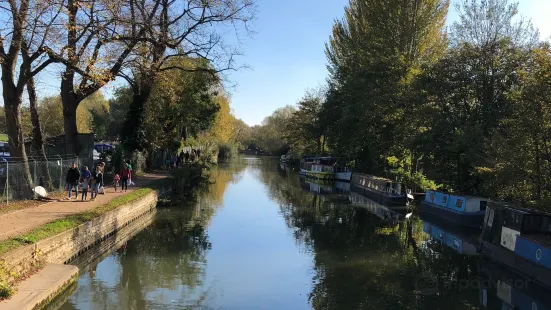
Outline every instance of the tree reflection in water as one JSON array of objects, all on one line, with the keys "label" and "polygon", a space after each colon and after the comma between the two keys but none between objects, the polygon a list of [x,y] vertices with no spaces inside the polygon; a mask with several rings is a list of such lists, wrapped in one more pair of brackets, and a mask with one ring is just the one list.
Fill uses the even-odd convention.
[{"label": "tree reflection in water", "polygon": [[[287,173],[283,174],[280,167],[277,174],[275,169],[262,169],[259,178],[268,186],[270,193],[279,203],[282,214],[288,226],[293,230],[297,242],[314,256],[315,267],[314,285],[309,297],[311,306],[315,309],[469,309],[478,307],[479,293],[477,287],[458,287],[452,280],[477,280],[477,261],[475,257],[464,256],[436,242],[430,241],[428,235],[423,232],[423,224],[420,219],[413,217],[406,221],[402,215],[398,222],[389,217],[379,217],[360,205],[352,206],[337,195],[307,192],[309,188],[297,174]],[[436,291],[422,286],[430,284],[432,279],[451,279],[448,285],[439,280]]]},{"label": "tree reflection in water", "polygon": [[[252,183],[240,183],[241,189],[233,195],[240,195],[241,203],[249,198],[242,195],[247,192],[247,186],[257,186],[259,180],[266,188],[268,198],[262,193],[250,196],[254,199],[271,199],[278,203],[251,203],[256,209],[241,208],[232,201],[224,202],[235,210],[227,215],[218,233],[234,232],[231,225],[244,211],[254,213],[251,218],[265,220],[273,225],[266,227],[267,232],[277,229],[277,233],[262,235],[278,238],[269,241],[284,243],[288,255],[295,255],[295,248],[289,245],[287,229],[293,232],[293,238],[307,264],[294,264],[291,259],[272,269],[281,271],[296,270],[310,272],[308,278],[281,279],[271,272],[272,268],[256,269],[265,272],[266,278],[248,275],[253,283],[243,283],[243,289],[232,291],[244,294],[237,297],[259,299],[235,303],[253,308],[266,302],[265,307],[273,310],[274,304],[268,299],[281,293],[290,297],[306,283],[305,292],[309,291],[308,301],[303,298],[304,305],[281,302],[291,308],[310,307],[316,309],[467,309],[478,306],[479,291],[477,287],[468,288],[439,285],[436,290],[427,292],[426,287],[419,287],[421,275],[450,279],[477,279],[476,258],[461,255],[437,242],[431,241],[423,231],[423,222],[413,216],[407,222],[402,214],[390,212],[357,197],[353,199],[323,186],[307,183],[294,172],[278,166],[277,160],[244,159],[223,165],[211,172],[211,182],[197,194],[197,201],[185,205],[159,209],[155,222],[127,243],[126,254],[115,253],[98,264],[95,272],[81,276],[77,290],[62,309],[175,309],[198,308],[218,303],[221,308],[227,306],[215,295],[229,288],[206,282],[207,253],[212,252],[207,228],[223,203],[224,195],[231,182],[240,182],[243,170],[247,169],[245,180]],[[280,263],[276,257],[273,261],[259,254],[260,261],[255,261],[256,245],[274,248],[279,244],[263,244],[264,238],[250,235],[262,228],[263,222],[250,223],[240,218],[242,227],[239,242],[250,244],[243,247],[251,257],[244,257],[229,245],[220,252],[237,260],[258,265]],[[235,263],[236,269],[224,273],[226,283],[235,283],[254,268]],[[277,226],[279,219],[273,220],[275,208],[286,224],[281,235]],[[218,261],[220,270],[225,267],[223,259]],[[271,215],[271,222],[262,217]],[[230,241],[232,236],[218,240]],[[269,282],[267,286],[254,281]],[[318,189],[314,194],[310,188]]]},{"label": "tree reflection in water", "polygon": [[228,184],[237,180],[246,165],[235,163],[223,165],[223,169],[212,170],[209,183],[200,189],[196,196],[196,201],[166,208],[159,208],[154,222],[101,262],[86,266],[90,270],[79,278],[77,290],[60,309],[165,309],[173,306],[179,309],[200,307],[210,294],[204,282],[207,252],[212,248],[206,230],[217,209],[221,206],[224,193]]}]

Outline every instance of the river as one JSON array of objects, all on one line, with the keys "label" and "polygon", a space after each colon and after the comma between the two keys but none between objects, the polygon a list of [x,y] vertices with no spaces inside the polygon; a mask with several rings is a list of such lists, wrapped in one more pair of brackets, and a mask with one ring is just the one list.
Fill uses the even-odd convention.
[{"label": "river", "polygon": [[161,207],[135,227],[136,232],[101,256],[91,250],[74,262],[82,269],[77,284],[49,305],[49,309],[330,309],[500,309],[505,304],[514,304],[513,300],[502,294],[495,280],[504,272],[477,255],[475,232],[449,231],[435,219],[422,220],[416,215],[406,218],[407,210],[386,208],[365,198],[347,183],[326,184],[305,180],[273,159],[244,157],[231,163],[222,164],[211,172],[211,183],[199,194],[196,202],[169,207]]}]

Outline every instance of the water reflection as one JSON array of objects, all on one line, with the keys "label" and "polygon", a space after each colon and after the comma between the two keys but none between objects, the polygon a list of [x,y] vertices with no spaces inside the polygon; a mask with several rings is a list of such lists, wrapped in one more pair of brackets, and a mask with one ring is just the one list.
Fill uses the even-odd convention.
[{"label": "water reflection", "polygon": [[[275,159],[242,158],[238,161],[225,164],[211,171],[211,182],[198,195],[198,201],[167,209],[160,209],[151,225],[114,253],[102,259],[79,279],[77,289],[61,309],[472,309],[482,308],[497,309],[502,305],[496,289],[484,289],[489,282],[480,282],[488,275],[475,251],[474,234],[457,231],[433,219],[405,218],[406,209],[392,208],[373,202],[350,188],[350,184],[324,183],[300,177]],[[546,306],[535,298],[537,306]]]}]

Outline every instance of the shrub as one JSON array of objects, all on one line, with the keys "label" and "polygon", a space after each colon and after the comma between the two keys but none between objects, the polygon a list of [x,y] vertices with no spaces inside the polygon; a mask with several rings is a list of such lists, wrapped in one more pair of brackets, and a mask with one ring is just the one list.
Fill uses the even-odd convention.
[{"label": "shrub", "polygon": [[235,144],[225,143],[221,143],[219,144],[218,145],[218,158],[223,160],[227,160],[233,158],[237,156],[238,152],[237,146]]}]

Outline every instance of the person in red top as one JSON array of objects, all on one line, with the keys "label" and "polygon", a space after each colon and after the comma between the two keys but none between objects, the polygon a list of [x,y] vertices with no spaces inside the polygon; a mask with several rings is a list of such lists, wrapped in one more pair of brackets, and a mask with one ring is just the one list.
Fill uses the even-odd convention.
[{"label": "person in red top", "polygon": [[122,168],[119,175],[120,175],[121,180],[121,192],[122,190],[126,191],[128,186],[128,182],[130,178],[131,180],[131,171],[128,166],[125,162],[123,170]]}]

